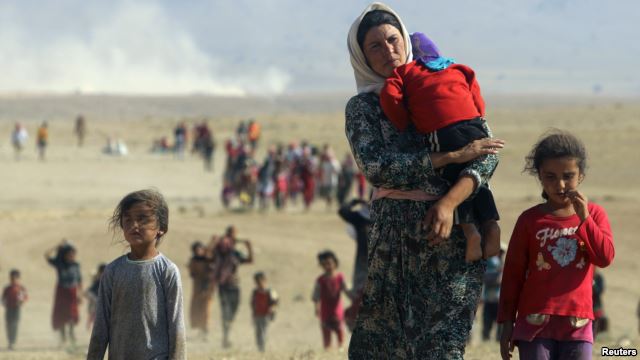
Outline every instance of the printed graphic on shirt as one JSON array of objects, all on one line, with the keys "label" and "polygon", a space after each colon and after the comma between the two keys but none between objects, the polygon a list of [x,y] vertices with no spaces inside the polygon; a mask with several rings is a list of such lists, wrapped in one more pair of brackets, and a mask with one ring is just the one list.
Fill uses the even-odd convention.
[{"label": "printed graphic on shirt", "polygon": [[585,267],[586,263],[584,257],[581,257],[580,261],[576,264],[576,268],[581,269],[583,269]]},{"label": "printed graphic on shirt", "polygon": [[538,268],[539,271],[545,270],[549,270],[551,266],[550,265],[550,264],[545,261],[543,256],[541,252],[538,252],[536,264]]},{"label": "printed graphic on shirt", "polygon": [[577,249],[577,240],[564,237],[560,237],[556,242],[555,246],[549,245],[547,248],[551,253],[555,261],[562,267],[569,265],[576,257]]},{"label": "printed graphic on shirt", "polygon": [[536,239],[540,241],[540,248],[544,247],[548,239],[549,240],[553,240],[562,237],[570,236],[575,234],[578,228],[577,226],[573,227],[559,229],[549,228],[544,228],[540,230],[536,233]]}]

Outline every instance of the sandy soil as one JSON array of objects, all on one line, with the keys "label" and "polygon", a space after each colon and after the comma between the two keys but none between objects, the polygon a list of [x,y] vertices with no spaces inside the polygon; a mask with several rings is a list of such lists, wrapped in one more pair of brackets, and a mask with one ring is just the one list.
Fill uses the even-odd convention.
[{"label": "sandy soil", "polygon": [[[307,214],[296,205],[281,213],[244,213],[222,210],[218,200],[221,181],[222,153],[217,153],[214,173],[206,173],[199,159],[188,155],[184,160],[148,153],[153,138],[169,134],[176,121],[183,118],[191,122],[208,117],[219,142],[230,135],[240,116],[253,115],[264,125],[264,143],[304,138],[318,144],[331,143],[341,157],[348,150],[343,128],[343,114],[340,101],[328,101],[325,107],[305,101],[279,109],[273,102],[244,100],[233,105],[243,110],[236,112],[221,99],[140,99],[88,97],[0,98],[0,138],[0,285],[7,283],[9,268],[20,268],[31,298],[24,308],[16,352],[7,352],[4,326],[0,327],[0,359],[81,359],[90,334],[83,324],[86,319],[84,304],[78,334],[80,349],[76,354],[58,350],[56,334],[51,330],[50,321],[55,274],[42,258],[44,251],[66,237],[78,246],[86,286],[97,263],[108,262],[126,251],[123,245],[107,231],[107,219],[119,199],[129,191],[154,186],[166,196],[171,209],[170,229],[160,249],[181,267],[186,305],[190,299],[191,285],[186,269],[190,243],[221,232],[229,224],[237,225],[240,237],[251,239],[256,249],[256,263],[241,268],[242,305],[233,328],[231,352],[221,350],[219,307],[216,297],[211,321],[212,333],[207,343],[197,341],[195,333],[189,332],[189,356],[193,359],[344,359],[345,353],[322,351],[319,327],[309,298],[314,279],[320,272],[314,257],[320,249],[331,248],[341,256],[341,270],[350,277],[355,249],[335,211],[318,202]],[[640,295],[637,278],[639,249],[634,231],[640,203],[639,162],[635,149],[640,128],[640,103],[628,101],[523,101],[501,99],[494,105],[489,101],[489,118],[496,136],[508,141],[492,184],[502,216],[503,237],[507,241],[518,213],[539,201],[539,188],[534,178],[522,173],[523,158],[540,134],[552,126],[573,131],[585,140],[590,156],[588,174],[582,188],[588,197],[606,207],[613,227],[617,250],[614,264],[603,271],[608,286],[604,301],[612,328],[594,348],[598,353],[601,345],[614,346],[627,338],[633,347],[638,348],[638,322],[634,314]],[[269,330],[268,351],[263,357],[255,351],[248,301],[254,271],[265,271],[273,287],[281,294],[281,309]],[[15,121],[25,121],[31,137],[22,161],[15,162],[8,138]],[[33,141],[37,124],[45,118],[50,122],[50,146],[47,162],[38,162]],[[481,344],[477,327],[467,353],[467,359],[498,359],[498,344]],[[124,138],[132,154],[124,158],[111,158],[99,152],[108,135]],[[85,148],[76,147],[72,132],[75,112],[85,112],[90,131]]]}]

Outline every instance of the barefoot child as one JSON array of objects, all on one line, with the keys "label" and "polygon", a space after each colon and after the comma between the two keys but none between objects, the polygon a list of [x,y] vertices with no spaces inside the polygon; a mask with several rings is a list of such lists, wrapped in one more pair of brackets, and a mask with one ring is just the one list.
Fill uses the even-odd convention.
[{"label": "barefoot child", "polygon": [[88,350],[87,360],[102,360],[108,347],[110,359],[186,359],[186,344],[183,311],[182,287],[178,267],[157,249],[163,237],[168,232],[168,207],[162,195],[154,190],[141,190],[129,194],[122,199],[116,208],[111,219],[111,227],[114,232],[121,228],[131,252],[116,259],[106,267],[101,280],[95,321]]},{"label": "barefoot child", "polygon": [[87,299],[87,310],[88,314],[87,323],[87,329],[90,330],[92,329],[93,323],[95,321],[97,301],[99,293],[99,289],[100,279],[105,268],[107,264],[102,263],[98,267],[93,277],[93,280],[91,285],[84,294]]},{"label": "barefoot child", "polygon": [[592,303],[592,281],[595,267],[606,267],[612,262],[614,255],[613,240],[607,214],[601,206],[591,202],[577,189],[585,177],[586,153],[583,143],[568,132],[557,131],[542,138],[534,147],[527,157],[525,170],[538,177],[542,185],[544,202],[523,212],[517,220],[507,251],[500,297],[498,322],[504,324],[501,340],[501,355],[504,360],[509,359],[514,346],[518,346],[521,359],[591,359],[593,338],[591,322],[594,318]]},{"label": "barefoot child", "polygon": [[4,288],[2,295],[2,303],[5,307],[5,319],[9,350],[13,350],[16,341],[20,316],[20,311],[23,304],[28,298],[26,289],[21,285],[20,278],[20,273],[17,269],[10,270],[10,284]]},{"label": "barefoot child", "polygon": [[343,321],[343,308],[341,298],[341,292],[348,293],[347,286],[342,273],[337,271],[338,264],[338,260],[335,254],[331,250],[327,250],[319,253],[317,257],[320,265],[325,272],[317,278],[313,292],[312,299],[315,305],[315,314],[320,319],[321,325],[324,349],[329,349],[331,342],[331,332],[335,332],[337,336],[339,349],[342,349],[344,336]]},{"label": "barefoot child", "polygon": [[254,274],[254,280],[256,284],[256,287],[253,291],[251,298],[252,316],[255,328],[257,345],[260,352],[265,352],[266,330],[269,322],[273,320],[275,313],[275,309],[278,302],[278,296],[275,290],[267,287],[267,280],[266,275],[262,272],[258,272]]},{"label": "barefoot child", "polygon": [[82,280],[80,266],[76,259],[76,249],[64,239],[61,244],[49,250],[45,254],[45,258],[49,264],[55,268],[57,272],[57,281],[52,318],[53,329],[60,332],[61,345],[65,347],[68,333],[71,349],[75,348],[76,342],[74,328],[79,320],[79,306],[81,302],[82,286]]},{"label": "barefoot child", "polygon": [[[480,138],[490,137],[484,119],[484,102],[473,70],[465,65],[454,64],[452,59],[441,57],[434,43],[422,33],[413,33],[411,37],[415,61],[395,69],[393,75],[387,79],[380,93],[380,103],[385,114],[398,129],[404,131],[411,122],[420,133],[428,134],[426,144],[435,152],[454,151]],[[475,196],[459,205],[456,212],[456,223],[460,224],[467,240],[466,261],[472,261],[498,255],[500,243],[500,231],[497,221],[499,217],[492,193],[487,186],[480,186]],[[461,175],[470,175],[466,169],[467,163],[448,165],[441,170],[441,177],[453,185]],[[482,235],[474,224],[474,219],[481,225]],[[484,250],[481,245],[481,237],[485,240]]]}]

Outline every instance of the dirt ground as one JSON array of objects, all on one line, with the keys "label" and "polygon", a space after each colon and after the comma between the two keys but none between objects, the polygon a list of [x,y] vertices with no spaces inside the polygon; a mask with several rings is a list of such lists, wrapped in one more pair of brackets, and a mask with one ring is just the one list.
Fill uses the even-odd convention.
[{"label": "dirt ground", "polygon": [[[78,328],[79,349],[72,353],[57,349],[58,340],[50,325],[55,274],[42,255],[64,237],[76,244],[86,287],[97,264],[111,261],[127,250],[107,229],[107,219],[120,198],[130,191],[155,186],[165,195],[170,206],[170,229],[160,249],[181,268],[187,312],[192,287],[186,268],[191,243],[221,233],[228,224],[235,224],[241,237],[253,241],[256,263],[239,268],[243,301],[232,330],[233,350],[222,351],[219,305],[215,297],[208,342],[198,341],[194,332],[189,331],[189,359],[345,359],[346,352],[322,351],[320,329],[314,315],[310,295],[315,277],[321,272],[314,257],[319,250],[331,248],[341,257],[340,270],[351,276],[355,248],[335,210],[318,201],[308,213],[296,204],[282,212],[255,212],[223,211],[219,201],[223,157],[221,145],[241,118],[228,110],[220,115],[204,101],[173,100],[177,104],[168,111],[159,99],[142,107],[137,101],[108,101],[100,98],[64,97],[49,99],[0,99],[0,270],[0,285],[6,284],[10,268],[19,268],[31,299],[24,305],[16,351],[7,352],[4,326],[0,327],[0,359],[82,359],[91,332],[85,328],[86,312],[84,303]],[[508,140],[492,184],[502,218],[503,240],[508,241],[513,225],[520,212],[540,201],[537,181],[522,172],[524,156],[539,136],[550,126],[570,130],[583,139],[590,155],[587,177],[581,188],[590,199],[603,205],[609,214],[616,242],[616,258],[609,268],[602,270],[607,287],[603,302],[612,327],[593,348],[597,355],[601,346],[614,347],[621,343],[638,349],[638,321],[635,312],[640,296],[638,255],[635,222],[640,214],[640,163],[636,152],[640,131],[640,102],[575,99],[563,101],[508,99],[489,101],[489,121],[496,136]],[[344,117],[341,108],[329,107],[324,111],[304,112],[304,106],[283,111],[255,111],[255,117],[263,126],[262,152],[266,144],[305,139],[317,144],[330,143],[340,157],[349,149],[344,135]],[[153,138],[170,135],[177,121],[184,118],[191,124],[204,117],[209,118],[219,144],[213,173],[206,173],[199,158],[189,155],[183,160],[149,152]],[[281,297],[280,311],[268,331],[268,351],[262,356],[255,349],[248,299],[252,286],[252,273],[263,270]],[[16,161],[8,138],[16,120],[25,122],[31,136],[22,160]],[[481,342],[477,326],[467,350],[466,359],[499,359],[498,344]],[[46,118],[50,124],[50,146],[46,162],[37,161],[34,138],[38,123]],[[107,135],[124,138],[131,154],[117,159],[100,153]],[[88,120],[89,135],[85,147],[77,148],[73,134],[73,116],[80,107]],[[244,100],[243,111],[252,106],[251,100]]]}]

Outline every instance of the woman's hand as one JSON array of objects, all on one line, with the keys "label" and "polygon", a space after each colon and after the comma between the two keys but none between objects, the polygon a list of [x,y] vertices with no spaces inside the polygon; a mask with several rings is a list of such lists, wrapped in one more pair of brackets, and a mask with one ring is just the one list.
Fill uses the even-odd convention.
[{"label": "woman's hand", "polygon": [[431,229],[427,237],[429,245],[435,245],[445,240],[450,236],[453,224],[453,214],[456,207],[471,195],[475,187],[475,181],[472,176],[464,175],[450,188],[446,195],[436,202],[427,212],[423,221],[423,226]]},{"label": "woman's hand", "polygon": [[474,140],[458,150],[452,152],[451,154],[454,163],[464,163],[475,159],[480,156],[490,154],[498,154],[500,149],[504,147],[505,142],[503,140],[492,138],[484,138],[482,139]]},{"label": "woman's hand", "polygon": [[450,202],[443,198],[435,203],[427,212],[423,221],[423,227],[430,229],[427,238],[429,245],[436,245],[449,238],[453,224],[453,214],[455,207]]},{"label": "woman's hand", "polygon": [[515,345],[511,338],[512,338],[513,326],[513,322],[509,320],[503,323],[503,327],[500,342],[500,348],[501,356],[503,360],[510,360],[514,349]]}]

